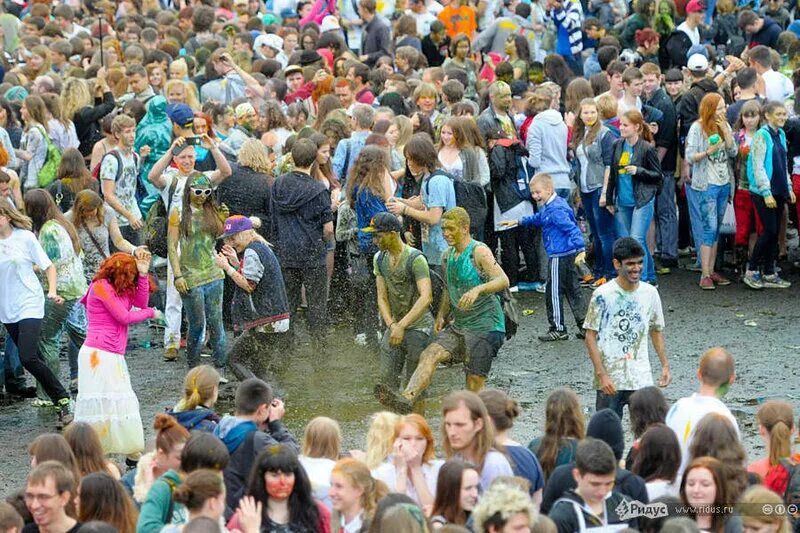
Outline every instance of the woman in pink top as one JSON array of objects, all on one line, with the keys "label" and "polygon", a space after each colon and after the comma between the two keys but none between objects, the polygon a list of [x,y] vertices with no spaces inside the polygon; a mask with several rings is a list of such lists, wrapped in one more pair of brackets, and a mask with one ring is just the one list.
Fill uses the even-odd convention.
[{"label": "woman in pink top", "polygon": [[151,254],[146,253],[138,259],[123,253],[115,253],[104,261],[81,302],[87,307],[88,327],[86,339],[79,353],[78,392],[75,410],[75,420],[89,423],[98,433],[105,453],[125,454],[134,459],[144,450],[144,437],[138,400],[132,388],[125,358],[129,325],[160,316],[160,311],[147,307],[150,285],[148,274]]}]

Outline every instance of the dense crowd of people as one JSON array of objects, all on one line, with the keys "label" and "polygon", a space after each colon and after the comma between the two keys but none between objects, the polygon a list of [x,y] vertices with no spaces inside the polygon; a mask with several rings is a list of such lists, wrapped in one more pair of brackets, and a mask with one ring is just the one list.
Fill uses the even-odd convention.
[{"label": "dense crowd of people", "polygon": [[[794,2],[746,0],[382,0],[69,0],[55,3],[14,0],[0,6],[0,319],[4,336],[0,380],[6,398],[55,412],[60,433],[42,433],[30,446],[31,472],[0,508],[1,531],[269,532],[586,531],[800,531],[800,457],[792,454],[796,419],[790,403],[771,399],[758,408],[757,423],[768,457],[747,461],[736,419],[722,400],[735,379],[733,356],[717,347],[699,357],[698,392],[669,406],[660,389],[672,381],[658,279],[681,267],[698,273],[698,291],[741,283],[752,289],[789,289],[787,234],[798,225],[800,181],[800,27]],[[352,329],[352,342],[372,351],[381,369],[373,394],[388,410],[373,415],[365,450],[344,451],[338,422],[322,416],[309,421],[300,440],[282,424],[286,408],[273,391],[287,356],[303,342],[322,352],[333,323]],[[541,343],[583,339],[594,371],[595,412],[587,423],[574,390],[558,388],[547,397],[544,432],[522,445],[511,436],[520,405],[503,391],[485,388],[495,357],[517,331],[519,291],[541,292],[548,312]],[[130,326],[143,323],[163,330],[163,359],[189,368],[179,402],[154,420],[155,448],[147,454],[142,416],[126,362]],[[440,438],[420,412],[438,367],[462,362],[465,388],[443,399]],[[220,385],[237,379],[234,414],[221,416],[215,410]],[[626,453],[622,417],[627,404],[635,440]],[[660,363],[655,379],[648,355],[651,343]],[[564,298],[575,322],[568,330]]]}]

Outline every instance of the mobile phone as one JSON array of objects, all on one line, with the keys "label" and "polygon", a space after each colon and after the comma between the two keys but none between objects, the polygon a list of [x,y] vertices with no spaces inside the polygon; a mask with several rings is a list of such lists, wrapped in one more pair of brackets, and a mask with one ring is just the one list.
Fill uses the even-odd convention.
[{"label": "mobile phone", "polygon": [[202,144],[202,140],[200,136],[190,136],[186,138],[186,143],[187,145],[198,146]]}]

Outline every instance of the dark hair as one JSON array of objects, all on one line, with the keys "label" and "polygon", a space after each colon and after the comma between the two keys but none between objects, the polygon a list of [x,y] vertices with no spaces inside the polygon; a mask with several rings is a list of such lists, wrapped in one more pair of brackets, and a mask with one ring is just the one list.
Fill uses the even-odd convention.
[{"label": "dark hair", "polygon": [[64,430],[64,436],[74,453],[82,476],[95,472],[107,472],[108,468],[107,461],[104,454],[100,439],[92,426],[85,422],[73,422]]},{"label": "dark hair", "polygon": [[307,168],[311,166],[316,159],[318,150],[315,143],[308,139],[300,139],[295,142],[291,149],[291,154],[297,168]]},{"label": "dark hair", "polygon": [[448,81],[453,80],[461,82],[462,86],[465,87],[469,84],[467,71],[463,68],[451,65],[446,69],[444,73]]},{"label": "dark hair", "polygon": [[771,53],[771,49],[764,45],[758,45],[748,51],[747,57],[749,61],[753,61],[766,68],[770,68],[772,64]]},{"label": "dark hair", "polygon": [[77,232],[71,222],[68,221],[58,208],[52,195],[46,189],[31,189],[26,192],[24,197],[25,209],[26,213],[32,220],[34,231],[38,233],[47,222],[53,220],[65,230],[69,236],[72,244],[73,249],[76,255],[80,255],[81,251],[80,242]]},{"label": "dark hair", "polygon": [[460,495],[464,471],[469,470],[478,471],[476,466],[458,459],[447,460],[441,467],[437,479],[437,488],[431,514],[433,516],[439,515],[444,517],[448,523],[462,525],[467,522],[467,512],[460,507]]},{"label": "dark hair", "polygon": [[616,473],[616,461],[614,453],[609,445],[605,442],[599,439],[588,437],[578,444],[575,456],[575,463],[577,468],[581,475],[589,474],[600,475],[607,475]]},{"label": "dark hair", "polygon": [[191,473],[186,477],[181,485],[174,491],[173,498],[175,501],[183,505],[190,511],[195,511],[201,509],[207,500],[214,497],[217,497],[225,492],[224,482],[222,476],[218,471],[207,469],[199,469]]},{"label": "dark hair", "polygon": [[80,482],[79,494],[81,503],[79,509],[78,522],[89,522],[95,520],[103,521],[112,525],[121,533],[135,533],[136,527],[138,512],[131,499],[119,481],[112,478],[108,473],[97,472],[84,476]]},{"label": "dark hair", "polygon": [[190,473],[196,470],[205,468],[219,471],[220,473],[227,465],[230,458],[228,450],[219,438],[208,432],[203,432],[197,431],[192,433],[181,454],[181,470],[186,473]]},{"label": "dark hair", "polygon": [[259,454],[253,465],[248,484],[247,493],[263,504],[262,527],[272,523],[268,516],[268,506],[269,496],[265,487],[265,475],[269,472],[275,473],[294,474],[294,486],[288,501],[290,523],[293,529],[317,530],[320,518],[319,510],[313,496],[310,482],[304,468],[300,465],[296,452],[290,447],[283,444],[268,447]]},{"label": "dark hair", "polygon": [[82,524],[78,530],[78,533],[119,533],[119,531],[113,526],[105,522],[97,520],[93,520]]},{"label": "dark hair", "polygon": [[761,18],[756,13],[749,9],[747,9],[740,12],[738,16],[737,23],[740,29],[744,32],[746,26],[750,25],[758,21]]},{"label": "dark hair", "polygon": [[[690,462],[685,471],[682,478],[680,488],[680,495],[684,504],[688,504],[688,499],[686,493],[686,485],[689,474],[692,470],[699,468],[707,469],[711,473],[715,483],[715,497],[712,506],[726,506],[728,502],[737,501],[737,497],[731,497],[725,478],[724,471],[724,464],[717,459],[706,456],[694,459]],[[724,524],[727,518],[727,514],[720,512],[718,513],[712,513],[712,524],[711,531],[722,532],[724,528]],[[695,514],[690,510],[690,516],[695,519]]]},{"label": "dark hair", "polygon": [[597,50],[597,56],[598,62],[602,70],[605,71],[611,63],[618,59],[619,55],[619,49],[613,46],[608,45],[602,46]]},{"label": "dark hair", "polygon": [[521,410],[517,401],[509,397],[505,392],[495,389],[489,389],[480,392],[479,395],[484,404],[497,431],[504,431],[513,428],[513,420],[521,414]]},{"label": "dark hair", "polygon": [[434,171],[439,165],[438,153],[433,143],[431,136],[426,133],[420,132],[413,135],[404,148],[404,154],[407,159],[411,159],[416,163],[425,168],[430,172]]},{"label": "dark hair", "polygon": [[[255,378],[251,378],[244,381],[238,386],[235,396],[236,415],[250,415],[255,413],[261,405],[269,405],[273,399],[273,394],[271,386],[262,380]],[[316,145],[314,145],[314,155],[316,158]],[[309,141],[308,142],[313,145],[313,142]]]},{"label": "dark hair", "polygon": [[417,502],[405,494],[395,493],[390,493],[380,500],[376,509],[368,530],[367,533],[382,533],[382,520],[389,510],[398,505],[404,504],[417,505]]},{"label": "dark hair", "polygon": [[640,438],[651,425],[658,423],[664,423],[669,406],[663,393],[658,387],[653,386],[649,386],[638,390],[632,394],[629,400],[629,409],[631,429],[636,438]]},{"label": "dark hair", "polygon": [[657,423],[650,427],[641,438],[631,472],[642,477],[645,481],[666,480],[672,483],[676,478],[681,462],[681,449],[676,435],[669,427],[662,423]]},{"label": "dark hair", "polygon": [[644,257],[644,249],[638,241],[631,237],[623,237],[614,242],[613,253],[613,258],[621,262],[627,259],[638,258]]},{"label": "dark hair", "polygon": [[736,82],[741,89],[748,89],[754,86],[757,80],[757,73],[754,68],[750,67],[745,67],[738,72],[736,76]]}]

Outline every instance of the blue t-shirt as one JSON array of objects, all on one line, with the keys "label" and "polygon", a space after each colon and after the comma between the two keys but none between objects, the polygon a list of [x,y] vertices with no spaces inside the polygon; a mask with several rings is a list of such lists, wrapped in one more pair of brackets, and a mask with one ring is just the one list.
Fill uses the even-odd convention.
[{"label": "blue t-shirt", "polygon": [[515,475],[529,480],[531,485],[529,491],[532,496],[538,490],[544,488],[544,476],[542,468],[536,456],[526,447],[519,445],[507,445],[506,450],[511,459],[511,465]]},{"label": "blue t-shirt", "polygon": [[623,148],[618,165],[617,201],[616,202],[617,206],[626,207],[635,207],[635,201],[632,177],[622,170],[631,163],[633,152],[633,147],[626,141],[624,141]]},{"label": "blue t-shirt", "polygon": [[366,188],[356,187],[354,193],[356,198],[355,209],[359,231],[358,235],[359,247],[362,254],[369,255],[373,255],[379,251],[373,240],[373,234],[363,232],[364,228],[368,227],[373,217],[379,213],[388,211],[382,198],[377,196]]},{"label": "blue t-shirt", "polygon": [[[443,208],[443,212],[456,207],[456,202],[454,186],[452,180],[444,174],[437,174],[431,177],[426,177],[421,188],[423,204],[429,209],[438,207]],[[422,250],[430,265],[441,265],[442,254],[448,247],[443,235],[441,221],[434,225],[422,224]]]}]

